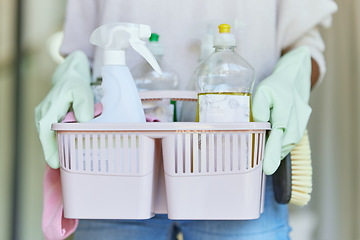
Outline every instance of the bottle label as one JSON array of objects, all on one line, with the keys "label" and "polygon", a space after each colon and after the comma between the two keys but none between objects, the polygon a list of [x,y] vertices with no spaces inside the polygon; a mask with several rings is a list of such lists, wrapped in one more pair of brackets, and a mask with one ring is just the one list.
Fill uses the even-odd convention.
[{"label": "bottle label", "polygon": [[212,93],[208,94],[198,94],[198,104],[199,122],[250,122],[250,94],[238,93],[222,93],[216,94]]}]

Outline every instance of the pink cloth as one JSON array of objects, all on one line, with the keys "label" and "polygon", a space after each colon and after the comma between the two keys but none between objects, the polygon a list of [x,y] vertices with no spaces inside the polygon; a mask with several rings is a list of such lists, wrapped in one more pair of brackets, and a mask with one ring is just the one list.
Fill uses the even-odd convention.
[{"label": "pink cloth", "polygon": [[78,224],[78,219],[70,219],[64,218],[63,211],[63,204],[61,184],[60,177],[60,169],[53,169],[46,164],[45,170],[44,179],[43,207],[42,222],[42,229],[44,236],[46,240],[60,240],[65,239],[71,235],[76,229]]},{"label": "pink cloth", "polygon": [[[68,219],[64,217],[63,206],[62,190],[61,186],[60,169],[53,169],[47,165],[46,165],[43,183],[43,204],[42,225],[42,229],[44,236],[46,240],[60,240],[65,239],[75,232],[78,225],[79,219]],[[72,123],[76,122],[75,116],[73,112],[69,112],[65,117],[62,122],[67,123]],[[94,115],[95,117],[99,116],[102,112],[102,103],[96,103],[94,109]],[[159,120],[151,116],[146,116],[147,122],[158,122]]]},{"label": "pink cloth", "polygon": [[[53,169],[47,165],[46,165],[43,183],[44,187],[43,192],[43,204],[42,225],[42,229],[44,236],[46,240],[60,240],[65,239],[75,232],[78,224],[78,219],[70,219],[64,218],[62,193],[60,173],[60,169]],[[67,123],[76,122],[75,116],[73,112],[69,112],[65,117],[62,122]],[[99,104],[95,104],[94,111],[94,115],[96,116],[100,115],[102,111],[102,106],[100,102]]]},{"label": "pink cloth", "polygon": [[[77,122],[73,111],[70,112],[69,111],[62,122],[65,123],[73,123]],[[99,102],[94,105],[94,117],[99,117],[97,116],[101,115],[103,108],[101,103]]]}]

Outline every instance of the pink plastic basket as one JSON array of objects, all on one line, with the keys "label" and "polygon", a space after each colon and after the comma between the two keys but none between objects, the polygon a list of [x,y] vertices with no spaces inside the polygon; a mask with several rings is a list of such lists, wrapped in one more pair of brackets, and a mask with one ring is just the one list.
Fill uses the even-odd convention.
[{"label": "pink plastic basket", "polygon": [[[192,123],[188,122],[166,123],[136,123],[108,124],[86,123],[59,123],[51,125],[57,134],[64,205],[64,216],[68,218],[89,219],[149,219],[156,213],[168,213],[169,219],[258,219],[263,207],[264,187],[265,178],[262,172],[262,163],[266,132],[270,127],[269,123]],[[157,97],[187,100],[195,100],[197,95],[192,92],[155,92],[142,94],[143,99],[155,99],[153,93]]]}]

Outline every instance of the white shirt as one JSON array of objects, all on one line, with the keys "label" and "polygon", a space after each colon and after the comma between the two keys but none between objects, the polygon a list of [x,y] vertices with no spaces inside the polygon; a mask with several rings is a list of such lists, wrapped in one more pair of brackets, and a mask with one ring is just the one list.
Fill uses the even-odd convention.
[{"label": "white shirt", "polygon": [[[325,63],[323,55],[324,45],[318,30],[318,26],[328,27],[331,23],[331,14],[337,10],[337,5],[331,0],[178,0],[93,0],[68,0],[64,30],[64,39],[61,49],[61,54],[66,55],[75,50],[83,50],[92,62],[97,57],[94,46],[90,44],[89,39],[93,30],[103,24],[111,22],[130,22],[146,24],[151,26],[152,30],[160,35],[159,41],[164,45],[165,52],[164,59],[180,76],[180,87],[185,88],[200,60],[201,40],[209,33],[213,34],[218,31],[217,26],[222,23],[227,23],[231,25],[231,33],[235,34],[237,39],[237,46],[236,51],[249,63],[255,68],[255,85],[271,73],[275,65],[281,56],[282,50],[304,45],[309,46],[312,56],[319,65],[321,74],[320,80],[325,72]],[[130,69],[142,58],[133,51],[129,50],[126,57],[127,64]],[[98,75],[98,68],[94,65],[94,74]]]}]

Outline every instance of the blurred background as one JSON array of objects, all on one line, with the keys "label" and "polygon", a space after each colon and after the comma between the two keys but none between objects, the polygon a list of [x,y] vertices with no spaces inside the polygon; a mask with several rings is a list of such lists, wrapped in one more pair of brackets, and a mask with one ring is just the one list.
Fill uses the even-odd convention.
[{"label": "blurred background", "polygon": [[[57,43],[54,37],[62,28],[66,1],[30,0],[0,0],[0,239],[43,239],[41,228],[42,198],[42,181],[45,164],[42,151],[34,123],[34,108],[45,97],[51,86],[51,76],[56,66],[56,62],[49,52],[49,43]],[[322,31],[326,46],[327,74],[322,84],[312,92],[311,103],[313,112],[309,125],[309,131],[312,148],[314,175],[314,189],[311,202],[307,207],[290,207],[290,223],[293,228],[292,239],[299,240],[331,240],[336,239],[349,240],[360,239],[360,187],[359,165],[360,149],[358,141],[360,137],[360,93],[360,31],[360,1],[348,0],[338,1],[339,11],[334,15],[332,28]]]}]

